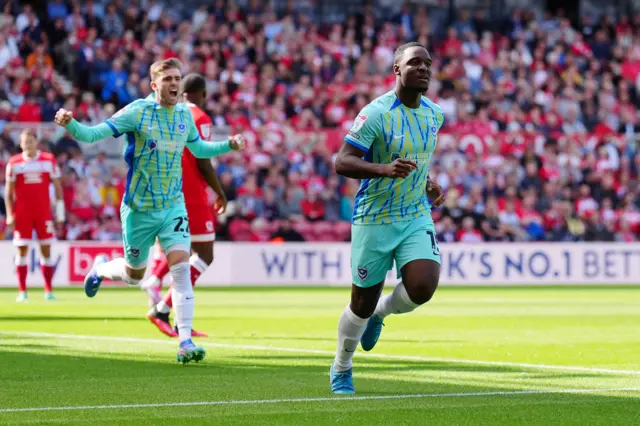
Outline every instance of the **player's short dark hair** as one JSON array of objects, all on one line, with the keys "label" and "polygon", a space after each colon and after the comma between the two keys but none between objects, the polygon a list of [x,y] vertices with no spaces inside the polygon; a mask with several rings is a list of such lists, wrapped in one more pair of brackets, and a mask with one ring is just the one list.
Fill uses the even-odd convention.
[{"label": "player's short dark hair", "polygon": [[397,64],[406,50],[412,47],[419,47],[423,48],[427,50],[425,46],[418,42],[410,42],[400,46],[395,50],[394,55],[394,64]]},{"label": "player's short dark hair", "polygon": [[203,76],[197,73],[190,73],[182,79],[181,86],[181,93],[193,93],[206,90],[206,82]]}]

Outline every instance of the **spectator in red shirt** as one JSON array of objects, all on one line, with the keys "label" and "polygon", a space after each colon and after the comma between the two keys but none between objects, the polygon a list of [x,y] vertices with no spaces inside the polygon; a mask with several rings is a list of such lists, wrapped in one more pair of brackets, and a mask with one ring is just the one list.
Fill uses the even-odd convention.
[{"label": "spectator in red shirt", "polygon": [[459,242],[468,243],[473,243],[484,242],[484,236],[479,230],[475,229],[475,225],[474,221],[472,217],[465,217],[462,222],[462,229],[458,232],[457,239]]},{"label": "spectator in red shirt", "polygon": [[41,108],[33,96],[27,96],[24,103],[20,106],[16,115],[15,120],[21,122],[36,122],[38,123],[42,121],[41,112]]},{"label": "spectator in red shirt", "polygon": [[307,192],[307,197],[301,201],[300,206],[302,213],[307,220],[312,222],[317,221],[323,220],[325,212],[324,205],[322,201],[318,196],[316,190],[312,189]]}]

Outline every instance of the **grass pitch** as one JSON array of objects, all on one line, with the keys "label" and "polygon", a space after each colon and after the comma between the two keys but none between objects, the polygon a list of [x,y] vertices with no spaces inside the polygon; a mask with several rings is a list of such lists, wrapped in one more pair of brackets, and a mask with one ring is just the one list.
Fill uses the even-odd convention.
[{"label": "grass pitch", "polygon": [[353,397],[330,395],[328,373],[334,350],[338,317],[348,300],[350,290],[306,288],[196,289],[196,329],[210,334],[210,338],[197,340],[209,351],[204,362],[183,366],[175,362],[177,341],[164,337],[145,319],[146,297],[137,289],[104,289],[93,299],[86,298],[81,288],[57,291],[57,302],[44,302],[40,289],[31,289],[29,304],[16,304],[14,290],[0,290],[0,424],[54,423],[59,424],[190,424],[246,425],[250,424],[445,425],[640,424],[640,288],[443,288],[439,289],[433,301],[409,315],[388,317],[378,346],[370,354],[357,350],[354,361],[354,378],[357,394]]}]

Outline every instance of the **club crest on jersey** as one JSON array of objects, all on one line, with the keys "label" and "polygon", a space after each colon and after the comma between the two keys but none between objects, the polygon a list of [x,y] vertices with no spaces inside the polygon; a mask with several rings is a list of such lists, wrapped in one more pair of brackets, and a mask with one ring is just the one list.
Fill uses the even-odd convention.
[{"label": "club crest on jersey", "polygon": [[158,144],[157,145],[157,140],[153,139],[149,139],[148,142],[148,146],[150,151],[152,151],[156,149]]},{"label": "club crest on jersey", "polygon": [[358,276],[361,280],[365,280],[368,276],[368,269],[360,267],[358,267],[357,270]]},{"label": "club crest on jersey", "polygon": [[186,130],[186,128],[185,124],[181,123],[178,126],[178,130],[180,134],[184,134]]},{"label": "club crest on jersey", "polygon": [[354,121],[353,125],[351,129],[352,132],[358,132],[363,126],[367,119],[367,116],[363,115],[358,115]]},{"label": "club crest on jersey", "polygon": [[431,131],[433,135],[436,135],[437,131],[437,127],[434,125],[431,127]]},{"label": "club crest on jersey", "polygon": [[130,255],[134,258],[137,258],[140,254],[140,250],[136,248],[129,248],[128,251]]}]

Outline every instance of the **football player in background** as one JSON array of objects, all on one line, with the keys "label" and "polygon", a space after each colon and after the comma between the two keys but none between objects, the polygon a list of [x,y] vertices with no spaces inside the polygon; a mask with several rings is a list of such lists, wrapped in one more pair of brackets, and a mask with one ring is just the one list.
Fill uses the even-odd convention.
[{"label": "football player in background", "polygon": [[56,239],[50,197],[50,184],[54,185],[56,202],[55,206],[56,222],[63,223],[65,219],[65,210],[62,187],[60,181],[60,171],[55,158],[51,153],[38,151],[38,141],[34,130],[28,129],[21,132],[20,139],[21,153],[11,157],[6,168],[5,202],[7,215],[6,222],[8,226],[13,226],[13,241],[19,251],[15,259],[19,290],[16,302],[28,302],[26,282],[28,272],[27,257],[29,246],[35,231],[41,254],[41,268],[44,279],[44,296],[46,300],[55,300],[52,290],[52,282],[54,271],[54,266],[51,260],[51,243]]}]

